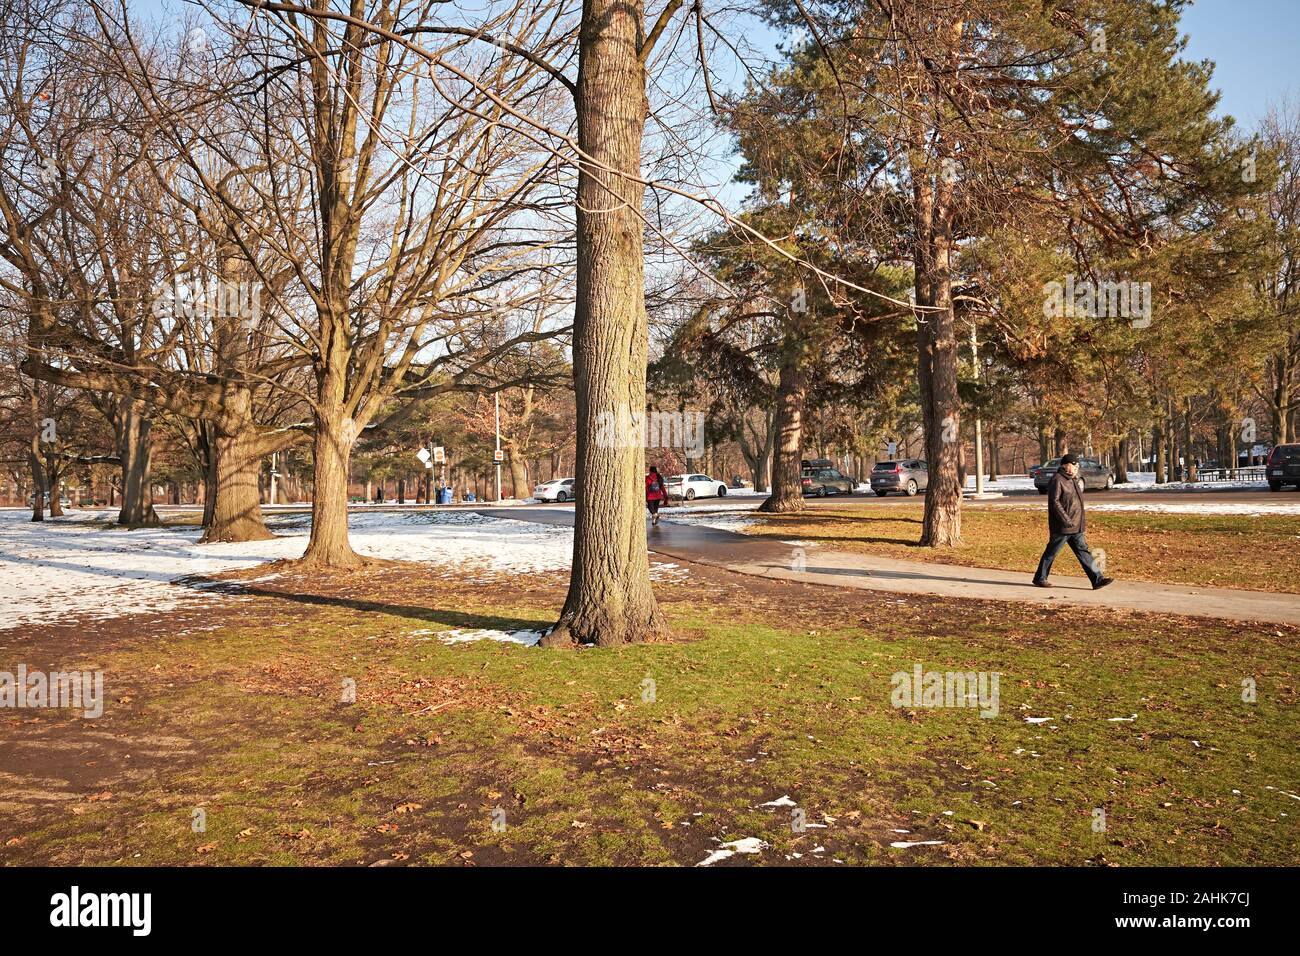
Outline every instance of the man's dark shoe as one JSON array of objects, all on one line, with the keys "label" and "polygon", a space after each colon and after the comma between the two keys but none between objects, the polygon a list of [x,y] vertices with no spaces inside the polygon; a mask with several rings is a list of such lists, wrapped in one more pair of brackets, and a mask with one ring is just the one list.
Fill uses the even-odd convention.
[{"label": "man's dark shoe", "polygon": [[1114,583],[1114,578],[1104,577],[1093,585],[1094,590],[1102,588]]},{"label": "man's dark shoe", "polygon": [[1034,580],[1032,582],[1034,586],[1042,588],[1051,588],[1054,586],[1052,584],[1046,581],[1042,581]]}]

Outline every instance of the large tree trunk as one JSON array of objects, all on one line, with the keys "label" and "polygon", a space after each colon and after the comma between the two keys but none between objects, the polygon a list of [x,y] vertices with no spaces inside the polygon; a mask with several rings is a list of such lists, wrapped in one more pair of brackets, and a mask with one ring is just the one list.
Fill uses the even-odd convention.
[{"label": "large tree trunk", "polygon": [[197,446],[201,466],[203,471],[203,511],[202,526],[206,529],[211,527],[215,511],[218,481],[216,456],[214,448],[215,442],[215,431],[208,422],[199,422],[197,427],[198,431]]},{"label": "large tree trunk", "polygon": [[[34,450],[29,453],[33,482],[32,505],[32,522],[40,522],[44,520],[44,497],[46,482],[45,471],[39,454]],[[34,437],[32,442],[35,447],[39,439]]]},{"label": "large tree trunk", "polygon": [[1129,439],[1126,435],[1118,444],[1114,467],[1116,484],[1126,484],[1129,480],[1127,471],[1129,456]]},{"label": "large tree trunk", "polygon": [[761,433],[757,433],[750,427],[747,417],[741,421],[740,432],[738,444],[743,458],[750,471],[754,491],[763,493],[768,492],[777,432],[776,415],[770,411],[763,414],[764,426]]},{"label": "large tree trunk", "polygon": [[768,422],[762,451],[758,460],[757,475],[755,479],[755,491],[762,492],[769,492],[777,437],[777,429],[775,415],[773,414],[768,417]]},{"label": "large tree trunk", "polygon": [[243,434],[227,435],[217,430],[213,437],[211,454],[214,461],[215,489],[211,520],[202,538],[202,543],[266,540],[274,536],[265,527],[260,504],[259,483],[261,458],[249,444],[249,438]]},{"label": "large tree trunk", "polygon": [[1176,481],[1182,478],[1179,462],[1178,445],[1179,447],[1177,423],[1173,410],[1173,403],[1171,399],[1167,404],[1167,413],[1165,429],[1166,437],[1165,443],[1167,456],[1167,472],[1170,481]]},{"label": "large tree trunk", "polygon": [[526,459],[512,448],[509,455],[509,469],[513,498],[521,500],[530,497],[530,490],[528,480]]},{"label": "large tree trunk", "polygon": [[[915,224],[929,251],[921,259],[916,291],[917,301],[932,307],[918,317],[918,373],[926,428],[925,437],[929,475],[920,544],[931,547],[949,547],[961,544],[961,518],[962,484],[960,474],[960,407],[957,386],[958,361],[951,293],[952,245],[952,185],[939,175],[931,194],[928,183],[922,191],[918,217]],[[932,204],[925,202],[927,194],[934,196]]]},{"label": "large tree trunk", "polygon": [[1164,432],[1159,420],[1152,426],[1151,452],[1156,484],[1162,484],[1166,482],[1166,464],[1164,446]]},{"label": "large tree trunk", "polygon": [[124,398],[119,400],[117,418],[115,422],[122,479],[122,503],[116,523],[128,527],[155,526],[161,523],[152,503],[151,474],[151,421],[144,413],[143,403],[133,399]]},{"label": "large tree trunk", "polygon": [[62,471],[60,467],[47,465],[46,472],[47,476],[46,485],[49,490],[50,496],[49,512],[51,517],[63,517],[64,513],[60,499],[61,495]]},{"label": "large tree trunk", "polygon": [[[355,424],[345,413],[341,402],[331,402],[320,407],[314,417],[314,491],[312,507],[312,523],[310,539],[302,560],[305,564],[343,568],[355,568],[366,564],[365,560],[352,549],[348,537],[348,476],[350,455],[355,439]],[[323,389],[326,395],[332,394],[333,389]],[[341,380],[337,386],[341,397]]]},{"label": "large tree trunk", "polygon": [[1290,409],[1292,398],[1293,380],[1295,373],[1290,359],[1291,350],[1287,345],[1274,355],[1272,362],[1273,386],[1270,404],[1271,432],[1274,444],[1289,443],[1292,439],[1290,423],[1293,416]]},{"label": "large tree trunk", "polygon": [[34,385],[29,394],[31,433],[28,452],[30,468],[33,480],[32,509],[32,522],[40,522],[44,520],[44,495],[47,479],[41,446],[41,420],[38,396]]},{"label": "large tree trunk", "polygon": [[797,343],[787,343],[786,354],[781,367],[774,427],[776,438],[771,470],[772,486],[770,495],[759,507],[759,511],[771,513],[797,513],[804,509],[801,478],[803,414],[807,388],[806,377]]},{"label": "large tree trunk", "polygon": [[[639,177],[642,139],[647,112],[644,69],[640,60],[644,10],[642,0],[585,0],[580,30],[576,105],[579,147],[591,160],[580,165],[577,201],[577,271],[573,353],[577,424],[576,474],[577,488],[573,562],[568,595],[557,625],[542,640],[548,647],[591,643],[607,646],[647,640],[667,630],[650,586],[645,521],[642,441],[631,440],[646,406],[647,321],[645,312],[641,208],[644,187],[626,177]],[[625,440],[596,441],[601,422],[606,436]]]}]

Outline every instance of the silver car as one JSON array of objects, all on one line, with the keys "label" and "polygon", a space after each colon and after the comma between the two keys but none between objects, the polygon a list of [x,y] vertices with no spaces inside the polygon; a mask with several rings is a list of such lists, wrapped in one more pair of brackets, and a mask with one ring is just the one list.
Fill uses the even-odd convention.
[{"label": "silver car", "polygon": [[[1108,490],[1114,486],[1114,477],[1110,468],[1096,459],[1080,457],[1078,466],[1079,470],[1078,478],[1082,480],[1085,490]],[[1034,484],[1040,494],[1046,494],[1052,478],[1059,469],[1061,458],[1054,458],[1043,464],[1030,470]]]},{"label": "silver car", "polygon": [[870,486],[877,496],[885,496],[892,492],[900,492],[909,496],[914,496],[928,487],[928,469],[926,461],[914,459],[880,461],[873,467],[870,477]]}]

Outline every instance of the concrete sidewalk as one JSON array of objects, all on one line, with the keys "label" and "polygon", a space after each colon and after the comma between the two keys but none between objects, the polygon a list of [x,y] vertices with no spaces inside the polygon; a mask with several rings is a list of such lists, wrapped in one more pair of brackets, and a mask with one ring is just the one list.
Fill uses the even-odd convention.
[{"label": "concrete sidewalk", "polygon": [[1093,591],[1086,578],[1055,576],[1052,589],[1040,589],[1029,583],[1032,573],[899,560],[853,553],[809,549],[805,553],[806,567],[800,572],[792,562],[750,561],[728,566],[730,570],[776,578],[885,591],[989,600],[1010,600],[1057,606],[1075,605],[1245,621],[1300,624],[1300,594],[1262,592],[1220,588],[1119,581],[1099,591]]},{"label": "concrete sidewalk", "polygon": [[[1093,591],[1084,577],[1055,576],[1051,590],[1030,585],[1033,569],[1010,571],[901,560],[785,543],[692,524],[676,523],[664,516],[659,525],[648,529],[648,545],[650,552],[741,573],[801,582],[900,593],[1025,602],[1053,606],[1075,605],[1241,621],[1254,621],[1300,625],[1300,594],[1119,581],[1100,591]],[[480,509],[484,515],[549,524],[573,524],[572,509]]]}]

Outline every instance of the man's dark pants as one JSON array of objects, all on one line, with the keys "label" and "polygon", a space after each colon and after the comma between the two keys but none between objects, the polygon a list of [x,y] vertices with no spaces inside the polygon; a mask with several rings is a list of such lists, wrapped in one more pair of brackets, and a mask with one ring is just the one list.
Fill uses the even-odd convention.
[{"label": "man's dark pants", "polygon": [[1068,543],[1082,566],[1089,579],[1094,586],[1102,579],[1103,574],[1087,545],[1084,532],[1071,534],[1052,534],[1040,560],[1037,572],[1034,578],[1034,582],[1045,582],[1049,576],[1054,560],[1062,548]]}]

